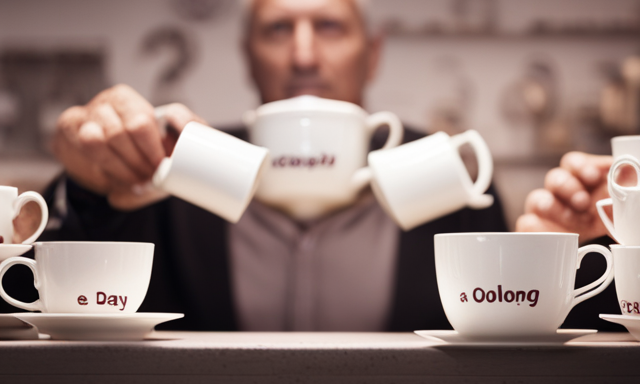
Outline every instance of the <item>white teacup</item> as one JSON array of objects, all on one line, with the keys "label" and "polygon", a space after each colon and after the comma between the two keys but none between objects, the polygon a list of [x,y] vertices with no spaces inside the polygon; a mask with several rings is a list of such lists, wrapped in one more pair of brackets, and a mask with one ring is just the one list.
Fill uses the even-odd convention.
[{"label": "white teacup", "polygon": [[233,223],[238,221],[246,209],[256,190],[260,175],[267,162],[269,151],[241,140],[223,132],[196,122],[191,122],[186,125],[179,138],[170,157],[163,160],[154,174],[153,182],[156,187],[184,200],[208,210]]},{"label": "white teacup", "polygon": [[[474,129],[451,137],[443,132],[439,132],[418,140],[387,150],[372,151],[367,158],[374,175],[371,185],[378,200],[388,213],[402,229],[407,230],[465,207],[480,209],[490,206],[493,202],[493,196],[484,194],[491,182],[493,167],[491,153],[481,136]],[[478,160],[479,172],[475,184],[471,179],[459,153],[459,148],[464,144],[470,144],[474,150]]]},{"label": "white teacup", "polygon": [[[596,205],[600,218],[611,235],[618,243],[626,245],[640,245],[640,185],[630,186],[622,186],[616,182],[617,171],[622,167],[627,166],[631,166],[635,171],[640,181],[640,162],[633,156],[626,154],[616,159],[609,170],[608,177],[608,190],[611,197],[597,202]],[[607,206],[613,206],[613,223],[603,208]]]},{"label": "white teacup", "polygon": [[153,261],[154,243],[105,242],[34,242],[35,260],[23,257],[11,257],[0,264],[0,282],[11,265],[22,264],[30,268],[34,275],[34,284],[39,294],[39,299],[31,303],[27,303],[11,298],[0,284],[0,296],[8,303],[16,307],[32,311],[39,311],[47,313],[135,313],[144,300],[149,284]]},{"label": "white teacup", "polygon": [[[435,235],[435,260],[437,280],[441,301],[447,317],[453,328],[465,337],[483,339],[529,338],[553,335],[575,305],[603,291],[613,279],[613,261],[609,249],[598,245],[588,245],[578,249],[578,235],[563,233],[454,233]],[[606,272],[598,279],[590,284],[574,290],[576,271],[587,252],[597,252],[604,256],[607,263]]]},{"label": "white teacup", "polygon": [[271,161],[264,173],[255,197],[268,204],[279,208],[296,218],[307,219],[318,217],[337,208],[347,205],[355,200],[358,194],[370,181],[371,173],[365,162],[373,132],[382,125],[388,125],[391,131],[383,148],[395,147],[401,142],[403,131],[402,124],[396,116],[389,112],[381,112],[369,115],[357,105],[342,101],[324,99],[313,96],[300,96],[294,98],[265,104],[245,114],[245,122],[248,127],[250,142],[270,149]]},{"label": "white teacup", "polygon": [[640,316],[640,246],[611,245],[611,250],[613,255],[615,276],[615,286],[619,304],[623,315],[629,315]]},{"label": "white teacup", "polygon": [[14,232],[13,219],[15,219],[24,205],[29,202],[33,202],[37,203],[41,211],[41,216],[40,223],[34,233],[22,242],[22,244],[30,244],[35,241],[45,228],[48,220],[48,209],[45,201],[39,193],[31,191],[24,192],[18,196],[18,189],[10,186],[0,186],[0,234],[3,238],[3,244],[11,244],[13,241]]}]

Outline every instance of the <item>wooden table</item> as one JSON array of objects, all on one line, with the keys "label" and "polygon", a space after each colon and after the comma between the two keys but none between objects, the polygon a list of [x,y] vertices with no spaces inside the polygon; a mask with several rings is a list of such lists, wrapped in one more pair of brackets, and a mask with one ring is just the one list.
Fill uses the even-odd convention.
[{"label": "wooden table", "polygon": [[511,346],[462,346],[437,344],[411,333],[237,333],[155,332],[153,340],[118,342],[35,340],[15,341],[0,341],[0,383],[174,383],[444,383],[640,383],[640,344],[627,333],[598,333],[565,344],[548,346],[517,345]]}]

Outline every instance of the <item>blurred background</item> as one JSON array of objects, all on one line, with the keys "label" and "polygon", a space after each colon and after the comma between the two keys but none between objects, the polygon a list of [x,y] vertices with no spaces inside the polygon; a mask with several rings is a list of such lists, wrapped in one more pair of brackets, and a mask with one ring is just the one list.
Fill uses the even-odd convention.
[{"label": "blurred background", "polygon": [[[522,211],[526,193],[542,185],[545,172],[558,164],[562,154],[572,149],[609,155],[611,136],[640,134],[640,0],[371,0],[371,16],[374,25],[387,33],[380,74],[369,90],[366,106],[369,111],[389,110],[397,113],[408,126],[427,132],[444,131],[450,134],[476,128],[489,144],[495,159],[495,181],[504,201],[511,228]],[[47,147],[58,116],[68,106],[85,103],[100,90],[117,83],[128,83],[156,105],[176,101],[185,103],[216,127],[237,123],[245,110],[257,107],[258,101],[248,79],[239,46],[242,9],[240,0],[0,0],[0,184],[39,191],[61,170]]]}]

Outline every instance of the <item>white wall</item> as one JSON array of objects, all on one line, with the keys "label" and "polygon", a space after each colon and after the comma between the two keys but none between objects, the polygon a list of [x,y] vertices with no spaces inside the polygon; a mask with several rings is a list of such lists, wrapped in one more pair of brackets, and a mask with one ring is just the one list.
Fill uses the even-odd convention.
[{"label": "white wall", "polygon": [[[473,93],[465,112],[467,127],[477,129],[487,140],[498,163],[509,169],[496,177],[506,199],[511,223],[520,212],[527,191],[541,184],[547,162],[538,168],[509,166],[512,159],[535,157],[536,151],[531,129],[512,127],[500,116],[499,103],[505,89],[522,75],[524,66],[531,57],[540,56],[550,57],[557,69],[561,99],[561,112],[569,115],[580,108],[597,104],[603,80],[597,73],[598,64],[605,61],[619,62],[638,48],[638,40],[634,38],[570,37],[557,38],[421,37],[392,36],[387,39],[379,79],[371,86],[368,101],[369,110],[393,110],[405,121],[421,129],[427,126],[433,106],[454,93],[461,77]],[[129,83],[145,96],[150,97],[157,73],[167,64],[168,57],[146,57],[140,53],[141,40],[150,30],[163,25],[177,25],[191,33],[200,48],[196,66],[182,85],[183,101],[212,123],[225,124],[239,121],[242,112],[255,106],[258,101],[248,81],[239,46],[240,8],[237,1],[219,18],[203,22],[188,22],[176,16],[169,0],[0,0],[0,49],[17,46],[47,49],[69,46],[105,47],[108,53],[107,73],[110,83]],[[505,34],[520,33],[537,20],[544,19],[555,25],[589,23],[599,26],[614,22],[634,23],[638,21],[639,2],[634,0],[500,0],[497,17],[501,32]],[[426,22],[452,23],[451,0],[374,0],[371,13],[374,20],[399,19],[409,26],[418,27]],[[456,71],[448,71],[445,64],[453,58],[458,64]]]}]

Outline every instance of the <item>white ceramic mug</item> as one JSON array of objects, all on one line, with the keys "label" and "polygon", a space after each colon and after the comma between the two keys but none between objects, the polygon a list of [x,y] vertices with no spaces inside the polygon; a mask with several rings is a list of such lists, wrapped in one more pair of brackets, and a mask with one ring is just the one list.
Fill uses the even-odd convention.
[{"label": "white ceramic mug", "polygon": [[403,127],[397,116],[389,112],[380,112],[370,115],[357,105],[342,101],[323,99],[313,96],[300,96],[294,98],[265,104],[245,114],[245,122],[248,127],[250,142],[268,148],[271,154],[271,161],[264,173],[256,194],[256,198],[270,205],[280,208],[292,216],[301,219],[311,219],[353,202],[362,188],[368,184],[371,178],[371,171],[365,164],[373,132],[381,126],[388,125],[390,129],[384,149],[396,146],[402,141]]},{"label": "white ceramic mug", "polygon": [[619,304],[623,315],[640,316],[640,246],[611,245],[611,251],[613,255],[615,276],[615,286]]},{"label": "white ceramic mug", "polygon": [[0,264],[0,282],[9,268],[17,264],[24,264],[32,270],[34,277],[34,284],[39,294],[39,299],[31,303],[26,303],[15,299],[8,295],[0,284],[0,296],[8,303],[16,307],[32,311],[39,311],[47,313],[135,313],[142,303],[146,294],[150,279],[153,261],[154,243],[103,242],[34,242],[35,260],[23,257],[11,257]]},{"label": "white ceramic mug", "polygon": [[630,155],[640,159],[640,135],[629,135],[627,136],[618,136],[611,139],[612,154],[614,159],[615,160],[619,158],[624,155]]},{"label": "white ceramic mug", "polygon": [[[575,305],[603,291],[613,279],[613,261],[609,249],[598,245],[588,245],[578,249],[578,235],[565,233],[453,233],[435,235],[435,263],[439,293],[447,318],[456,331],[465,337],[481,339],[499,339],[522,338],[553,335]],[[600,253],[608,264],[605,273],[595,282],[574,290],[576,272],[585,254],[590,252]]]},{"label": "white ceramic mug", "polygon": [[[387,150],[372,151],[367,158],[373,173],[372,188],[378,200],[387,212],[402,229],[407,230],[465,207],[480,209],[490,206],[493,202],[493,196],[484,194],[490,185],[493,171],[493,164],[490,151],[481,136],[474,129],[451,137],[443,132],[439,132],[412,142]],[[459,147],[469,143],[474,150],[478,160],[479,172],[475,184],[471,179],[459,153]]]},{"label": "white ceramic mug", "polygon": [[[616,182],[617,171],[622,167],[627,166],[631,166],[635,171],[640,181],[640,163],[636,157],[626,154],[617,158],[612,165],[608,174],[608,189],[610,198],[600,200],[596,204],[597,210],[602,221],[612,237],[620,244],[629,245],[640,245],[640,185],[630,186],[622,186]],[[603,208],[607,206],[613,206],[613,223]]]},{"label": "white ceramic mug", "polygon": [[22,244],[30,244],[35,241],[45,228],[48,220],[48,209],[45,201],[39,193],[31,191],[24,192],[18,196],[18,189],[10,186],[0,186],[0,234],[3,238],[3,244],[11,244],[13,240],[14,230],[13,221],[18,215],[23,206],[29,202],[35,202],[40,207],[41,213],[40,223],[34,233],[22,242]]},{"label": "white ceramic mug", "polygon": [[175,146],[171,157],[163,159],[153,177],[153,183],[156,187],[173,195],[210,211],[233,223],[238,221],[246,209],[256,190],[260,175],[268,162],[269,151],[241,140],[223,132],[196,122],[190,122],[185,126]]}]

